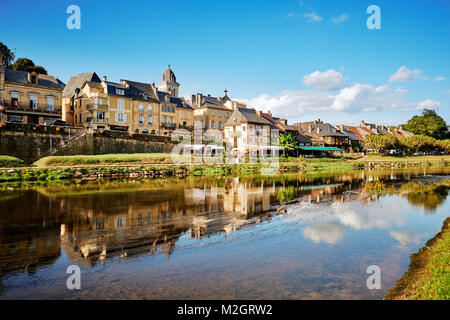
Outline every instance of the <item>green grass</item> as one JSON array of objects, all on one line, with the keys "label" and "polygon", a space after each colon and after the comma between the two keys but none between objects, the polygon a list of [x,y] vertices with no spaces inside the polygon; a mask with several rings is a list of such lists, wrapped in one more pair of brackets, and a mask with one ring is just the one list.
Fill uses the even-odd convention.
[{"label": "green grass", "polygon": [[447,218],[441,232],[432,239],[417,253],[411,255],[411,261],[409,269],[391,290],[386,294],[385,299],[421,300],[450,300],[450,218]]},{"label": "green grass", "polygon": [[94,155],[59,156],[51,156],[40,159],[33,164],[36,166],[41,167],[64,166],[104,165],[149,164],[172,164],[171,154],[163,153],[143,153],[141,154],[137,153],[135,154],[116,154]]},{"label": "green grass", "polygon": [[15,157],[9,156],[0,155],[0,167],[20,167],[25,165],[25,162],[22,160]]}]

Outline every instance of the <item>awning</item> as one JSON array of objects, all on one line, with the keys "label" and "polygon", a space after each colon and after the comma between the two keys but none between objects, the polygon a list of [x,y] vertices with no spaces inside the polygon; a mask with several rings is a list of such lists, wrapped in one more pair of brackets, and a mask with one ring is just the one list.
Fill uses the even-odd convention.
[{"label": "awning", "polygon": [[342,149],[335,147],[300,147],[300,149],[308,151],[343,151]]}]

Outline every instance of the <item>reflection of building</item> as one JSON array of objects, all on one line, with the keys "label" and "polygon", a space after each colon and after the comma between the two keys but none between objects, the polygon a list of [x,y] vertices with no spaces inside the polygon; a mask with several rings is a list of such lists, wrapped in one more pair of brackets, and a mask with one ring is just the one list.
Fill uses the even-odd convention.
[{"label": "reflection of building", "polygon": [[5,69],[0,55],[0,122],[10,122],[36,124],[40,125],[51,124],[56,120],[61,118],[61,114],[62,92],[64,87],[64,83],[50,75],[38,74],[35,72],[29,72]]}]

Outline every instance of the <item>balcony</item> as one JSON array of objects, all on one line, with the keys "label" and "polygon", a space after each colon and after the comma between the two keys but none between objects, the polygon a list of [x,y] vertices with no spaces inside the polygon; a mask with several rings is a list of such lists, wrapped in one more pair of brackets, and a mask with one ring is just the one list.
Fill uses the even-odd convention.
[{"label": "balcony", "polygon": [[108,118],[102,119],[95,117],[87,117],[86,120],[87,123],[102,124],[108,124],[109,120]]},{"label": "balcony", "polygon": [[174,123],[161,123],[161,127],[167,129],[176,129],[176,124]]},{"label": "balcony", "polygon": [[184,129],[189,131],[193,131],[194,129],[194,127],[193,126],[189,126],[181,124],[179,124],[178,127],[180,129]]},{"label": "balcony", "polygon": [[87,104],[86,106],[86,110],[89,111],[96,110],[103,111],[107,111],[108,109],[108,105],[106,104]]},{"label": "balcony", "polygon": [[25,103],[23,102],[18,102],[13,105],[11,101],[7,100],[3,100],[0,104],[1,107],[2,105],[6,110],[3,112],[10,113],[33,114],[42,114],[61,115],[61,106],[52,106],[44,104],[35,104],[32,106],[29,101]]}]

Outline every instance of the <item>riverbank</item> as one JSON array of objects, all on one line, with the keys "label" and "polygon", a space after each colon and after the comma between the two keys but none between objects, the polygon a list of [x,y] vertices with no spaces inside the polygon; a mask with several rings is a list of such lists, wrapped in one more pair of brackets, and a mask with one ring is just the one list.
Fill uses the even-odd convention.
[{"label": "riverbank", "polygon": [[54,181],[75,179],[84,180],[117,179],[147,179],[171,177],[204,176],[220,176],[250,174],[276,174],[280,172],[316,173],[322,172],[326,173],[343,172],[368,168],[396,168],[419,167],[446,167],[450,161],[450,156],[433,156],[397,158],[393,157],[382,158],[376,157],[365,157],[357,159],[347,158],[332,159],[326,158],[279,158],[278,164],[272,165],[265,163],[219,164],[212,162],[213,158],[203,160],[208,163],[189,164],[189,156],[180,159],[188,164],[174,164],[170,154],[156,153],[154,154],[113,154],[90,156],[56,156],[44,158],[36,162],[33,166],[27,167],[18,165],[10,168],[0,168],[0,182],[33,181]]},{"label": "riverbank", "polygon": [[386,293],[384,299],[387,300],[450,300],[450,216],[445,221],[441,231],[432,239],[427,242],[425,246],[417,253],[411,254],[411,260],[408,271],[398,280],[397,284]]}]

